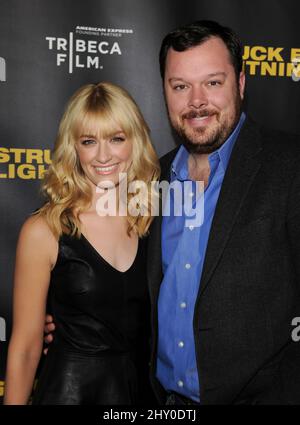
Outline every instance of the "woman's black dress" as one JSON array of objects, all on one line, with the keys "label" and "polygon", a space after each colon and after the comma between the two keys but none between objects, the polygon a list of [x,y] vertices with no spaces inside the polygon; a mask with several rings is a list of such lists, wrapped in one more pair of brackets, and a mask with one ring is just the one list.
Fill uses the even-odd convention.
[{"label": "woman's black dress", "polygon": [[79,238],[63,235],[59,242],[59,250],[57,262],[52,272],[49,293],[49,299],[56,326],[54,337],[43,365],[33,397],[32,404],[120,405],[145,404],[152,397],[148,378],[150,311],[146,278],[146,265],[145,240],[139,240],[137,255],[131,267],[125,272],[118,271],[107,262],[101,256],[83,235]]}]

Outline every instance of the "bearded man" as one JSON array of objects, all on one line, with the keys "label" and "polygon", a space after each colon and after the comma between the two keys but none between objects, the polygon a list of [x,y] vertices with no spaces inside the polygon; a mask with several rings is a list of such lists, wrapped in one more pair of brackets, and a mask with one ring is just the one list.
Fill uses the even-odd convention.
[{"label": "bearded man", "polygon": [[[187,216],[173,214],[157,218],[151,227],[148,250],[149,254],[148,274],[152,305],[153,350],[151,364],[152,381],[161,403],[174,404],[285,404],[300,403],[300,344],[293,342],[291,322],[300,312],[300,140],[293,136],[269,130],[253,122],[242,110],[246,76],[242,71],[242,48],[237,36],[232,30],[212,21],[198,21],[170,32],[163,40],[160,53],[160,66],[168,112],[171,124],[180,137],[183,145],[161,158],[162,180],[183,185],[187,181],[204,181],[204,191],[197,192],[196,187],[191,193],[194,209],[201,208],[204,202],[203,223],[199,226],[186,226]],[[170,192],[169,200],[174,207],[174,196]]]}]

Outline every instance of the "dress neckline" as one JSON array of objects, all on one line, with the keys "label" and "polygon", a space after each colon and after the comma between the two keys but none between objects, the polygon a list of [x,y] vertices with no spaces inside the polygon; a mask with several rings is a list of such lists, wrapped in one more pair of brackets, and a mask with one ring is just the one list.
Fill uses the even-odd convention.
[{"label": "dress neckline", "polygon": [[85,234],[81,233],[81,237],[96,255],[106,264],[116,272],[122,274],[124,274],[130,271],[133,267],[135,263],[138,256],[140,242],[139,238],[138,241],[137,248],[135,256],[129,268],[124,271],[122,271],[113,266],[110,262],[105,259],[100,253],[93,245],[84,235]]}]

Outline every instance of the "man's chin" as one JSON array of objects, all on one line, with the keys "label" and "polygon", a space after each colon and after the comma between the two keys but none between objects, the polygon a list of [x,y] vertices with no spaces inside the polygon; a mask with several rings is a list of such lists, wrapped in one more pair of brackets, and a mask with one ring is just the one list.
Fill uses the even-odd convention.
[{"label": "man's chin", "polygon": [[200,154],[209,154],[215,151],[222,145],[222,141],[220,139],[217,135],[210,135],[212,136],[205,135],[205,131],[201,129],[193,134],[189,134],[180,130],[179,134],[183,144],[189,153]]},{"label": "man's chin", "polygon": [[194,154],[208,154],[212,153],[218,149],[222,144],[222,142],[220,145],[219,141],[215,141],[211,143],[192,142],[185,138],[182,141],[182,143],[189,153]]}]

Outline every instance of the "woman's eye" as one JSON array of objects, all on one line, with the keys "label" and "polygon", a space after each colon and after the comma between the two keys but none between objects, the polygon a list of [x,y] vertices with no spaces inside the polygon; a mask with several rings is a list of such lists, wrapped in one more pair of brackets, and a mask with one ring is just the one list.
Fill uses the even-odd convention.
[{"label": "woman's eye", "polygon": [[123,142],[125,141],[125,137],[120,136],[116,136],[112,138],[111,141],[114,142],[118,143]]},{"label": "woman's eye", "polygon": [[83,140],[82,139],[81,144],[85,146],[95,143],[95,141],[91,139],[85,139],[87,140]]}]

